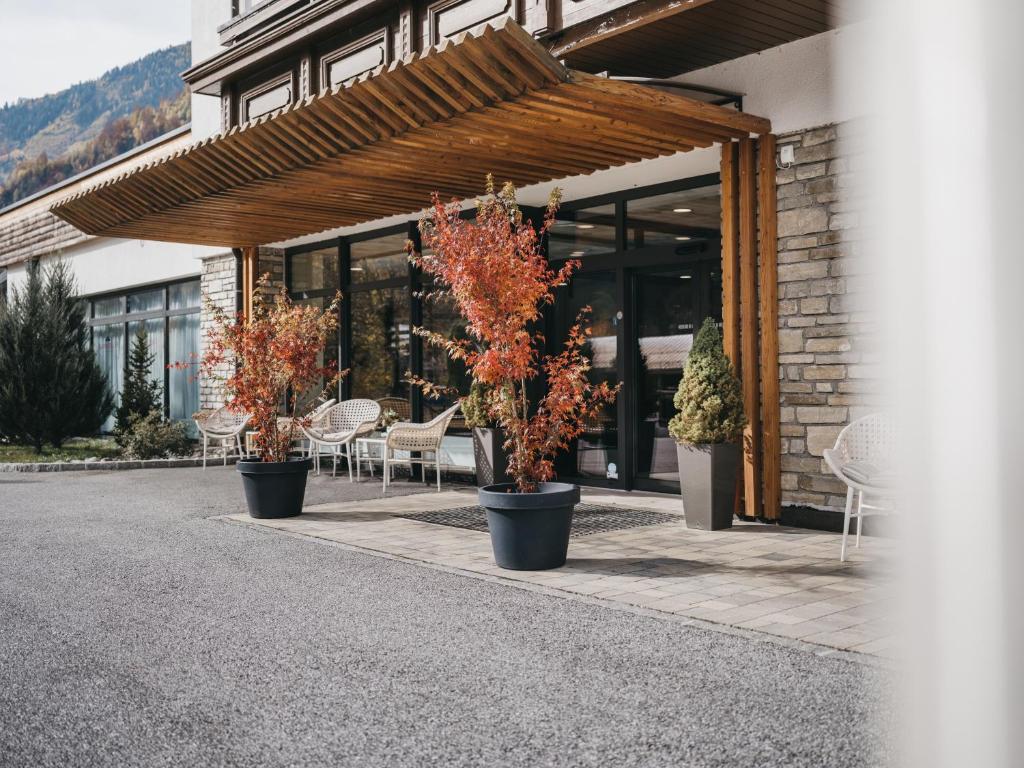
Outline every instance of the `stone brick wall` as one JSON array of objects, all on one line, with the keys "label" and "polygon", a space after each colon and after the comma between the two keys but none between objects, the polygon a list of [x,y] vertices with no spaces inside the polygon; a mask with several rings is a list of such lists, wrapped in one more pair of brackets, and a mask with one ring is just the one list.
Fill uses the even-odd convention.
[{"label": "stone brick wall", "polygon": [[[201,290],[204,302],[200,323],[200,351],[205,351],[207,337],[213,326],[212,319],[206,308],[207,298],[226,312],[234,314],[237,304],[237,289],[236,258],[232,252],[204,258],[202,262],[201,279]],[[200,408],[204,410],[217,408],[224,404],[223,391],[218,379],[230,373],[230,365],[224,367],[216,378],[203,376],[200,380]]]},{"label": "stone brick wall", "polygon": [[832,446],[842,426],[877,407],[874,360],[870,347],[874,330],[860,300],[865,296],[866,280],[857,236],[858,218],[854,184],[859,152],[856,125],[826,126],[779,136],[779,148],[791,144],[796,152],[793,166],[778,170],[779,332],[783,504],[838,509],[845,505],[845,486],[833,477],[822,460],[822,450]]}]

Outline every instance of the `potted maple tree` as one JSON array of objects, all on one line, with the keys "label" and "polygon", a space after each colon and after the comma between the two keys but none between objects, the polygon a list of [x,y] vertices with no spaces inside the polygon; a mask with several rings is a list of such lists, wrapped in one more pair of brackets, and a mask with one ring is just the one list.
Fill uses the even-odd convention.
[{"label": "potted maple tree", "polygon": [[[435,193],[430,214],[420,225],[425,252],[411,255],[415,263],[434,280],[435,286],[449,293],[465,320],[468,338],[454,339],[422,329],[416,331],[465,365],[478,386],[482,416],[504,432],[510,481],[479,488],[480,505],[485,507],[495,560],[500,567],[521,570],[557,568],[565,563],[574,507],[580,499],[578,486],[554,481],[554,457],[582,432],[584,423],[615,397],[618,389],[588,381],[589,361],[584,351],[589,335],[585,307],[559,353],[542,355],[539,347],[543,340],[533,327],[544,306],[554,301],[553,288],[565,284],[580,262],[571,260],[557,270],[551,269],[542,252],[542,238],[553,223],[559,200],[558,190],[553,191],[539,230],[523,218],[510,183],[497,192],[489,176],[486,197],[477,201],[475,220],[461,218],[461,201],[445,205]],[[543,373],[546,392],[532,403],[527,385]]]},{"label": "potted maple tree", "polygon": [[669,422],[669,432],[677,440],[677,456],[685,518],[688,527],[704,530],[717,530],[732,527],[736,480],[741,458],[741,437],[746,423],[741,386],[735,374],[732,363],[724,353],[721,336],[714,321],[708,317],[704,322],[692,345],[674,401],[678,412]]},{"label": "potted maple tree", "polygon": [[501,483],[511,482],[508,472],[508,456],[505,447],[506,438],[504,432],[490,417],[486,397],[487,388],[477,382],[473,382],[467,395],[461,400],[461,408],[466,425],[471,431],[472,435],[476,482],[481,487]]},{"label": "potted maple tree", "polygon": [[[275,518],[295,516],[301,513],[311,459],[289,457],[290,446],[308,423],[308,418],[297,413],[298,403],[308,402],[310,393],[332,387],[340,379],[336,364],[321,365],[320,358],[328,338],[337,325],[339,294],[327,308],[292,304],[284,287],[274,296],[269,289],[269,275],[263,275],[253,293],[251,316],[232,315],[208,301],[213,324],[200,365],[207,375],[222,380],[231,411],[250,414],[249,427],[255,431],[255,454],[237,462],[250,515],[257,518]],[[232,371],[226,378],[219,375],[226,367]]]}]

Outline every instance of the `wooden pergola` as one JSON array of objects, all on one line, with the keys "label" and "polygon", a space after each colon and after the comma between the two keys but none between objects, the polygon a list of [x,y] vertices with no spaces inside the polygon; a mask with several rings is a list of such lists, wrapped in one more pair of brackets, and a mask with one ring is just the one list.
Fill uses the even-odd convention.
[{"label": "wooden pergola", "polygon": [[741,373],[750,425],[747,436],[744,504],[748,516],[774,518],[778,515],[780,490],[778,386],[774,141],[769,120],[632,82],[617,81],[567,69],[512,20],[431,48],[86,189],[56,203],[51,212],[90,235],[243,248],[243,288],[254,283],[256,247],[381,218],[423,210],[435,190],[445,197],[475,197],[487,173],[522,186],[722,144],[723,303],[726,349]]}]

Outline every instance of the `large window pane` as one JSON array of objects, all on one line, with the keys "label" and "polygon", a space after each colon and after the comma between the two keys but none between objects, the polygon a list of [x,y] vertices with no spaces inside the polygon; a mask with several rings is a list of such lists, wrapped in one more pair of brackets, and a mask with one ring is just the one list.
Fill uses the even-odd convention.
[{"label": "large window pane", "polygon": [[133,321],[128,323],[128,333],[129,355],[140,327],[144,327],[150,352],[154,359],[150,369],[151,378],[159,384],[162,392],[164,387],[164,373],[165,369],[164,350],[164,340],[165,318],[160,318],[143,321]]},{"label": "large window pane", "polygon": [[408,257],[405,249],[408,238],[405,232],[350,244],[351,263],[351,280],[353,284],[379,281],[389,279],[405,278],[408,274]]},{"label": "large window pane", "polygon": [[124,313],[122,301],[123,297],[113,297],[93,301],[93,317],[98,318],[107,317],[120,315]]},{"label": "large window pane", "polygon": [[[337,370],[339,355],[339,336],[336,328],[329,336],[325,346],[318,356],[317,363],[318,367],[329,367],[333,370]],[[322,377],[318,385],[310,389],[297,404],[298,411],[302,413],[310,409],[315,403],[324,389],[326,383]],[[333,302],[333,297],[315,297],[317,298],[295,300],[295,305],[312,306],[322,310]],[[333,389],[327,394],[328,398],[337,396],[337,390]]]},{"label": "large window pane", "polygon": [[352,303],[351,312],[352,349],[351,371],[352,393],[354,397],[378,400],[390,397],[409,399],[409,385],[404,381],[406,373],[410,368],[410,341],[409,298],[407,290],[403,287],[356,292],[349,295]]},{"label": "large window pane", "polygon": [[582,258],[586,256],[601,253],[613,253],[616,249],[615,226],[615,204],[601,206],[559,213],[559,219],[549,231],[548,244],[548,254],[550,259]]},{"label": "large window pane", "polygon": [[164,309],[164,294],[163,289],[157,289],[129,294],[127,297],[127,313],[132,314],[143,312],[159,311]]},{"label": "large window pane", "polygon": [[[124,342],[125,327],[123,323],[101,325],[93,327],[93,348],[100,368],[106,377],[110,389],[118,398],[122,390],[125,361]],[[111,414],[100,429],[105,432],[111,432],[114,426],[114,418]]]},{"label": "large window pane", "polygon": [[[456,391],[433,400],[424,398],[423,403],[424,419],[429,420],[455,403],[459,395],[467,395],[472,379],[461,361],[452,360],[444,349],[423,341],[423,377],[433,383],[453,388]],[[466,330],[466,322],[456,309],[454,302],[450,297],[432,293],[427,290],[423,302],[423,327],[440,334],[449,339],[464,339],[468,337]]]},{"label": "large window pane", "polygon": [[169,415],[172,420],[186,420],[191,436],[196,436],[192,416],[199,408],[199,393],[198,366],[200,315],[196,314],[180,315],[168,318],[168,341],[170,360],[174,363],[180,362],[189,364],[187,368],[174,368],[169,371],[169,386],[168,391]]},{"label": "large window pane", "polygon": [[720,187],[716,186],[685,190],[626,202],[628,247],[635,248],[654,245],[677,245],[682,242],[716,241],[719,237],[721,212]]},{"label": "large window pane", "polygon": [[338,252],[336,248],[326,248],[310,252],[295,254],[290,257],[289,268],[289,290],[295,293],[326,290],[332,293],[338,290],[340,286],[338,271]]},{"label": "large window pane", "polygon": [[172,310],[201,307],[201,290],[199,281],[190,281],[192,282],[181,283],[169,286],[168,291],[168,308]]}]

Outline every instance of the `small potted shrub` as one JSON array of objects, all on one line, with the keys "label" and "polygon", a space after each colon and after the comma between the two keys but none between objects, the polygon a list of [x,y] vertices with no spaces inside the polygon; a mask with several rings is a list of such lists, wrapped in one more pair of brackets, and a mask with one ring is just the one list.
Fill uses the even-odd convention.
[{"label": "small potted shrub", "polygon": [[732,527],[737,472],[740,466],[742,433],[746,424],[741,387],[730,361],[724,353],[720,334],[714,322],[709,318],[703,324],[692,346],[674,401],[678,413],[670,420],[669,431],[676,440],[681,489],[687,527],[705,530],[715,530]]},{"label": "small potted shrub", "polygon": [[259,518],[276,518],[294,516],[301,513],[310,459],[289,457],[290,446],[309,419],[296,413],[298,402],[309,402],[312,391],[331,388],[339,378],[336,365],[321,366],[319,359],[329,335],[336,327],[339,296],[326,309],[292,304],[284,288],[269,300],[269,276],[263,276],[253,296],[251,317],[247,320],[241,316],[233,317],[208,301],[213,323],[201,364],[204,372],[213,377],[226,366],[233,367],[233,373],[223,380],[231,410],[250,415],[249,427],[255,431],[255,454],[237,463],[250,515]]},{"label": "small potted shrub", "polygon": [[[550,268],[541,250],[542,237],[553,223],[558,203],[557,189],[552,195],[539,231],[523,218],[510,183],[497,193],[489,177],[486,198],[477,201],[475,221],[462,219],[459,200],[445,206],[435,193],[430,216],[421,222],[422,241],[429,250],[412,258],[452,298],[465,320],[468,338],[454,339],[418,328],[418,333],[464,364],[478,386],[480,419],[498,426],[504,432],[510,481],[479,488],[480,505],[485,507],[495,560],[501,568],[523,570],[557,568],[565,563],[574,508],[580,497],[577,485],[554,482],[554,457],[582,432],[584,423],[615,397],[618,388],[588,382],[589,361],[584,353],[589,334],[585,308],[558,354],[540,355],[541,338],[533,327],[544,306],[554,302],[553,289],[566,283],[579,262],[569,262],[557,271]],[[532,403],[527,386],[543,373],[546,392]]]},{"label": "small potted shrub", "polygon": [[504,432],[489,416],[486,396],[487,388],[475,381],[471,386],[468,394],[462,401],[462,411],[466,425],[472,433],[476,481],[478,487],[511,482],[508,472],[508,456],[504,446],[506,438]]}]

